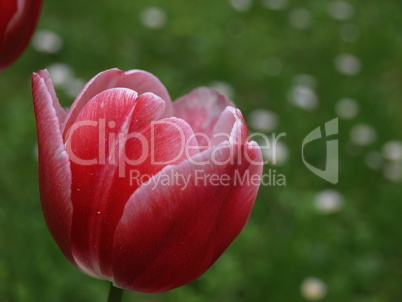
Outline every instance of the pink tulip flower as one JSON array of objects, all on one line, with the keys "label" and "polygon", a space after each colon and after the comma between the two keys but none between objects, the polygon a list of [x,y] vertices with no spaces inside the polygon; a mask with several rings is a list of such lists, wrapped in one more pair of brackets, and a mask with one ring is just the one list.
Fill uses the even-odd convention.
[{"label": "pink tulip flower", "polygon": [[248,130],[241,113],[226,97],[209,88],[199,88],[173,102],[163,84],[152,74],[139,70],[123,71],[112,69],[100,73],[87,83],[68,111],[61,108],[47,70],[42,70],[32,76],[34,106],[38,132],[40,193],[44,216],[51,234],[68,260],[84,273],[96,278],[110,280],[116,287],[142,292],[163,292],[186,284],[196,279],[214,263],[245,226],[253,206],[261,180],[262,166],[261,150],[256,143],[248,140]]},{"label": "pink tulip flower", "polygon": [[0,0],[0,70],[4,69],[11,64],[23,53],[29,42],[36,25],[40,12],[43,0]]}]

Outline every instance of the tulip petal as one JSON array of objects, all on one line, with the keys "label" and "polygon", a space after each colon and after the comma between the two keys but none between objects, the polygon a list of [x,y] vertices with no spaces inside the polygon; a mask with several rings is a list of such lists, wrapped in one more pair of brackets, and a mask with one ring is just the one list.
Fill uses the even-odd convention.
[{"label": "tulip petal", "polygon": [[49,72],[45,69],[46,70],[41,70],[38,72],[39,76],[43,79],[47,87],[48,91],[51,96],[53,102],[53,106],[56,111],[56,114],[58,118],[60,126],[63,123],[65,118],[67,114],[66,110],[61,106],[58,99],[52,82],[50,76]]},{"label": "tulip petal", "polygon": [[213,130],[214,126],[221,114],[228,105],[234,107],[233,103],[224,96],[212,89],[202,87],[194,90],[190,93],[180,98],[173,102],[174,116],[181,118],[188,122],[196,134],[199,133],[205,134],[208,138],[201,135],[196,135],[200,146],[207,146]]},{"label": "tulip petal", "polygon": [[[261,151],[256,143],[250,142],[239,148],[230,149],[227,144],[222,144],[213,149],[207,150],[191,158],[198,163],[212,161],[206,165],[193,165],[189,159],[176,166],[168,166],[136,191],[125,205],[124,214],[116,229],[113,253],[113,281],[116,286],[126,289],[144,292],[163,292],[188,283],[196,279],[211,266],[241,231],[248,219],[259,187],[262,170],[262,160]],[[230,180],[224,186],[208,180],[208,175],[216,175]],[[228,158],[236,158],[235,163],[219,164]],[[181,181],[174,180],[176,174],[184,177]],[[166,184],[157,181],[163,179],[171,179]],[[189,184],[185,185],[184,179],[190,178]],[[207,178],[204,184],[204,178],[198,180],[198,176]],[[245,183],[240,183],[245,176]],[[252,164],[251,160],[258,162]]]},{"label": "tulip petal", "polygon": [[59,106],[57,99],[52,99],[52,95],[46,82],[47,78],[41,78],[41,75],[34,73],[32,77],[32,88],[33,94],[35,115],[37,124],[38,140],[39,179],[42,208],[47,225],[53,237],[66,257],[74,264],[75,262],[72,255],[70,245],[70,240],[72,217],[71,186],[71,174],[69,157],[65,150],[61,135],[59,119],[57,116],[57,109]]},{"label": "tulip petal", "polygon": [[1,16],[0,23],[0,70],[4,69],[18,58],[28,45],[31,37],[36,25],[40,12],[43,0],[21,1],[9,1],[1,0],[0,5]]},{"label": "tulip petal", "polygon": [[[158,119],[165,109],[165,101],[151,93],[146,93],[138,97],[135,91],[124,88],[114,88],[102,92],[89,101],[79,114],[74,124],[80,126],[68,134],[67,149],[72,159],[72,175],[73,179],[72,196],[74,208],[72,232],[72,248],[74,257],[82,270],[93,277],[109,279],[111,275],[112,248],[116,224],[120,219],[126,202],[139,185],[131,183],[130,171],[134,170],[142,175],[147,174],[151,176],[159,171],[166,165],[165,161],[170,159],[174,163],[181,162],[186,156],[182,154],[176,158],[171,157],[181,149],[183,139],[189,138],[193,133],[189,125],[182,120],[175,118],[160,120],[155,124],[150,122]],[[154,160],[162,163],[156,164],[151,160],[150,154],[154,156]],[[152,137],[155,144],[151,150],[152,142]]]},{"label": "tulip petal", "polygon": [[162,118],[169,117],[173,115],[173,111],[172,102],[169,94],[165,86],[161,83],[159,79],[152,74],[148,72],[141,70],[129,70],[124,73],[124,76],[121,76],[117,84],[119,88],[120,87],[125,87],[130,88],[136,91],[140,94],[142,93],[151,92],[163,99],[166,103],[165,111],[161,117]]},{"label": "tulip petal", "polygon": [[248,137],[248,130],[244,119],[239,109],[229,106],[228,105],[221,114],[213,129],[212,140],[212,145],[215,146],[225,141],[230,141],[239,144],[243,144],[247,141]]},{"label": "tulip petal", "polygon": [[[71,160],[72,184],[73,219],[71,241],[73,255],[81,270],[95,278],[104,278],[96,255],[97,251],[95,238],[97,236],[95,224],[102,217],[97,209],[96,200],[100,198],[111,189],[110,180],[113,176],[114,166],[108,164],[113,155],[116,140],[110,135],[126,132],[133,113],[138,95],[134,90],[116,88],[103,91],[90,100],[81,111],[75,120],[67,134],[66,148]],[[108,176],[104,171],[108,168],[112,170]]]},{"label": "tulip petal", "polygon": [[0,45],[3,46],[7,28],[10,21],[16,13],[18,8],[17,3],[16,1],[8,1],[2,0],[0,1],[0,5],[2,16],[1,14],[2,18],[0,18]]},{"label": "tulip petal", "polygon": [[166,112],[171,111],[171,99],[164,85],[152,74],[141,70],[133,70],[125,72],[118,69],[110,69],[98,74],[87,83],[72,105],[69,111],[64,124],[62,127],[63,137],[65,138],[68,130],[74,122],[82,109],[94,96],[105,90],[118,87],[131,89],[135,91],[139,94],[151,92],[163,99],[166,103]]}]

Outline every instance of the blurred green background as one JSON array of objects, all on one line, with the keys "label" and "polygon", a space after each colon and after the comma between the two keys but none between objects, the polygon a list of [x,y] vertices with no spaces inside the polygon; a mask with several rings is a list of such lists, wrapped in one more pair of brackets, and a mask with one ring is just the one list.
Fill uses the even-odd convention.
[{"label": "blurred green background", "polygon": [[[36,157],[36,134],[30,86],[30,73],[49,67],[62,104],[68,107],[85,82],[102,70],[115,67],[125,70],[137,68],[148,70],[161,79],[174,99],[201,85],[213,86],[230,96],[248,120],[250,129],[268,134],[287,133],[280,139],[276,163],[267,165],[265,170],[286,176],[286,186],[262,186],[249,223],[242,233],[209,271],[192,284],[161,294],[125,293],[123,301],[270,301],[281,302],[314,300],[327,301],[379,302],[402,301],[402,244],[401,225],[402,201],[402,2],[398,0],[377,1],[277,0],[186,1],[182,0],[162,1],[77,1],[45,0],[37,32],[29,48],[16,63],[0,74],[0,302],[21,301],[106,301],[108,283],[83,275],[64,258],[48,232],[40,209]],[[333,185],[311,173],[301,161],[301,143],[310,131],[339,116],[340,183]],[[305,149],[308,161],[321,167],[325,158],[325,142],[313,142]]]}]

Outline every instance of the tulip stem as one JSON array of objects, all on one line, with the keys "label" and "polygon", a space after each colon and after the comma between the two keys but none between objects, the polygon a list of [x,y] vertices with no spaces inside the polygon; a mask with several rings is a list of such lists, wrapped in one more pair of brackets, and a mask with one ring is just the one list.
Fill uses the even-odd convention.
[{"label": "tulip stem", "polygon": [[108,300],[106,301],[111,302],[120,302],[122,298],[123,293],[123,289],[118,288],[113,286],[113,283],[111,283],[110,286]]}]

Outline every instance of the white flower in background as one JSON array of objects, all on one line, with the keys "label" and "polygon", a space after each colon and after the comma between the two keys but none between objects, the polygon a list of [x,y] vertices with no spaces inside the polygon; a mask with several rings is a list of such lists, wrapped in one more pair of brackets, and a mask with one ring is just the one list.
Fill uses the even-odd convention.
[{"label": "white flower in background", "polygon": [[32,41],[32,45],[35,50],[42,53],[55,53],[59,52],[62,48],[63,45],[63,41],[61,37],[56,33],[52,31],[48,30],[38,30],[34,35]]},{"label": "white flower in background", "polygon": [[313,19],[311,14],[308,10],[304,9],[293,9],[289,14],[289,21],[291,25],[297,29],[305,29],[309,28],[312,24]]},{"label": "white flower in background", "polygon": [[281,73],[282,69],[282,65],[283,65],[281,60],[275,57],[269,57],[271,58],[267,58],[263,63],[263,72],[269,76],[277,76]]},{"label": "white flower in background", "polygon": [[318,103],[318,99],[315,92],[311,87],[304,85],[295,85],[297,86],[293,86],[288,94],[288,98],[291,103],[296,106],[300,108],[308,111],[312,111],[313,110],[317,107]]},{"label": "white flower in background", "polygon": [[157,7],[148,7],[141,11],[140,16],[140,20],[143,25],[144,26],[149,28],[156,29],[162,28],[165,24],[167,19],[166,14],[163,10]]},{"label": "white flower in background", "polygon": [[343,196],[337,191],[332,189],[328,189],[317,193],[314,199],[314,204],[317,210],[324,214],[329,214],[337,212],[342,208],[344,200]]},{"label": "white flower in background", "polygon": [[49,73],[53,83],[55,87],[60,87],[66,85],[73,77],[74,73],[72,69],[69,65],[62,63],[55,63],[47,67],[47,69]]},{"label": "white flower in background", "polygon": [[79,93],[82,89],[85,84],[86,83],[82,80],[74,77],[74,72],[72,68],[68,65],[64,63],[55,63],[47,67],[48,70],[53,83],[56,88],[62,88],[66,94],[70,97],[75,98]]},{"label": "white flower in background", "polygon": [[358,74],[361,68],[361,63],[359,58],[354,55],[350,54],[340,54],[335,58],[335,62],[334,63],[337,70],[342,74],[351,76],[354,75]]},{"label": "white flower in background", "polygon": [[249,10],[251,7],[253,3],[252,0],[230,0],[230,3],[232,7],[236,10],[241,12],[245,12]]},{"label": "white flower in background", "polygon": [[388,163],[383,166],[383,174],[385,178],[389,180],[394,182],[398,182],[398,183],[402,181],[402,163],[394,162],[392,163]]},{"label": "white flower in background", "polygon": [[358,27],[356,25],[352,24],[346,24],[342,26],[340,32],[341,39],[345,41],[346,42],[352,43],[357,41],[360,35],[360,31]]},{"label": "white flower in background", "polygon": [[327,287],[325,283],[320,279],[315,277],[309,277],[304,280],[303,281],[300,287],[301,295],[306,299],[310,301],[316,301],[320,300],[326,296],[327,292]]},{"label": "white flower in background", "polygon": [[261,142],[260,144],[264,160],[268,162],[268,164],[273,165],[282,165],[287,161],[289,153],[288,149],[286,145],[280,141],[269,140],[269,145],[264,142]]},{"label": "white flower in background", "polygon": [[383,161],[383,159],[380,153],[376,151],[369,151],[371,152],[367,153],[364,159],[365,164],[370,168],[374,170],[377,170],[381,168]]},{"label": "white flower in background", "polygon": [[234,91],[233,87],[229,83],[222,81],[212,81],[208,86],[216,90],[220,93],[227,97],[227,98],[232,99],[234,98]]},{"label": "white flower in background", "polygon": [[328,11],[331,17],[337,20],[341,20],[342,21],[350,19],[353,15],[354,13],[354,9],[352,5],[348,2],[344,1],[334,1],[329,4]]},{"label": "white flower in background", "polygon": [[69,81],[69,83],[68,81],[64,87],[64,90],[66,94],[72,98],[76,98],[79,93],[80,93],[86,82],[84,80],[77,78],[74,78]]},{"label": "white flower in background", "polygon": [[357,101],[353,99],[349,98],[343,98],[338,101],[335,106],[335,111],[337,115],[341,118],[346,119],[350,119],[355,118],[359,111],[359,107]]},{"label": "white flower in background", "polygon": [[371,144],[377,139],[377,135],[376,132],[373,127],[367,124],[356,124],[351,130],[350,135],[350,139],[353,144],[360,146],[367,146]]},{"label": "white flower in background", "polygon": [[382,150],[382,155],[386,160],[393,161],[402,161],[402,141],[394,140],[393,141],[389,141],[383,145]]},{"label": "white flower in background", "polygon": [[281,10],[285,9],[288,5],[289,4],[289,0],[262,0],[262,4],[267,8],[273,10]]},{"label": "white flower in background", "polygon": [[251,112],[248,117],[248,124],[254,129],[258,131],[264,131],[266,132],[275,130],[278,124],[278,118],[277,114],[271,111],[263,109],[258,109]]},{"label": "white flower in background", "polygon": [[293,77],[293,84],[297,86],[297,85],[302,86],[307,86],[313,89],[315,89],[317,85],[317,82],[314,76],[307,74],[299,74]]}]

